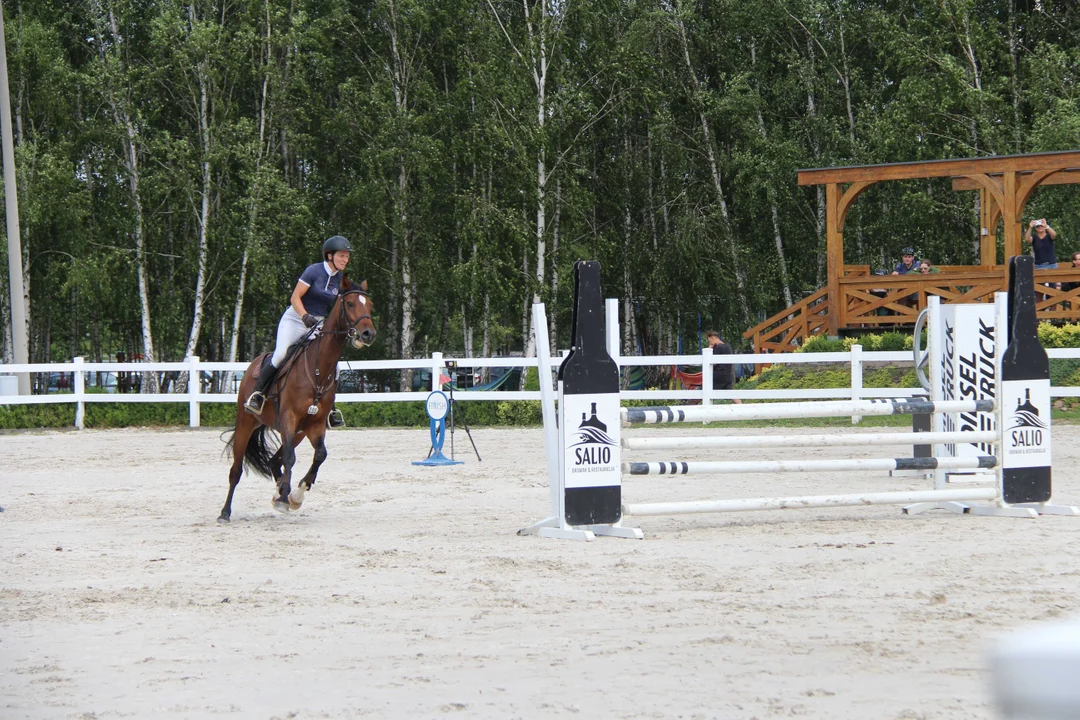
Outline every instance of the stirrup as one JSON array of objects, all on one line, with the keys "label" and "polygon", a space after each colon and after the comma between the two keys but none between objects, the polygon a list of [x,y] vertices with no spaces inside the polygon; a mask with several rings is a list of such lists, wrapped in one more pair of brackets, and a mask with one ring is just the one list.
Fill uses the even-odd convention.
[{"label": "stirrup", "polygon": [[260,415],[263,410],[265,398],[262,392],[258,391],[254,391],[249,397],[244,406],[245,410],[256,416]]},{"label": "stirrup", "polygon": [[327,421],[330,428],[340,428],[345,427],[346,424],[342,412],[335,407],[329,412]]}]

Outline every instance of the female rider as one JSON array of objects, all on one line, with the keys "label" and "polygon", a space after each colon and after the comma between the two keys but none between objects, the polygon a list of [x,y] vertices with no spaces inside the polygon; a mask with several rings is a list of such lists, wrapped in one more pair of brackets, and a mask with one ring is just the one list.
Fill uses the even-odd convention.
[{"label": "female rider", "polygon": [[[299,278],[290,298],[290,305],[282,315],[277,329],[275,350],[267,366],[265,362],[256,381],[256,387],[245,404],[245,409],[256,415],[261,414],[265,400],[265,394],[277,371],[284,361],[289,347],[306,335],[310,329],[321,325],[336,301],[340,292],[342,272],[349,262],[352,248],[348,240],[339,234],[326,239],[322,246],[323,261],[308,266]],[[335,406],[329,415],[328,421],[331,428],[344,426],[344,420],[339,410]]]}]

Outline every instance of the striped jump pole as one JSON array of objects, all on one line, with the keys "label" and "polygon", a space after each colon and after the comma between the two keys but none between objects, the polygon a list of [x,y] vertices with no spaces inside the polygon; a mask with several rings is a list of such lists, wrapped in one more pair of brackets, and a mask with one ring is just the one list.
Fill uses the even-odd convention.
[{"label": "striped jump pole", "polygon": [[766,403],[754,405],[712,406],[670,406],[621,409],[622,421],[627,424],[654,424],[688,422],[724,422],[728,421],[823,417],[912,415],[921,414],[995,412],[994,400],[952,401],[935,402],[924,400],[884,399],[856,401],[800,402],[784,403]]},{"label": "striped jump pole", "polygon": [[802,447],[841,447],[911,445],[915,442],[922,444],[977,443],[993,443],[999,440],[997,431],[916,432],[877,433],[855,433],[839,435],[810,434],[798,435],[721,436],[621,438],[622,448],[629,450],[713,449],[779,448]]},{"label": "striped jump pole", "polygon": [[657,462],[623,462],[622,467],[623,474],[636,475],[678,475],[789,472],[832,472],[865,471],[923,470],[948,469],[952,470],[991,469],[997,467],[997,459],[992,456],[974,457],[936,457],[877,459],[831,459],[763,461],[679,461]]}]

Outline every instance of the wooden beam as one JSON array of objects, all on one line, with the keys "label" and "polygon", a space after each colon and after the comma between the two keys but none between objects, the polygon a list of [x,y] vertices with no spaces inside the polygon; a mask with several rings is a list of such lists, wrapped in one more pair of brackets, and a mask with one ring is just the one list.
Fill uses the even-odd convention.
[{"label": "wooden beam", "polygon": [[[1080,184],[1080,168],[1067,168],[1058,171],[1042,180],[1038,186]],[[981,189],[979,185],[967,177],[954,177],[952,181],[952,190],[957,191],[968,191]],[[1001,179],[1001,173],[989,173],[989,175],[997,180]],[[1025,179],[1033,173],[1027,172],[1017,174]]]},{"label": "wooden beam", "polygon": [[978,158],[909,162],[832,168],[804,169],[798,171],[798,185],[803,186],[836,183],[914,179],[982,174],[1032,171],[1080,167],[1080,150]]}]

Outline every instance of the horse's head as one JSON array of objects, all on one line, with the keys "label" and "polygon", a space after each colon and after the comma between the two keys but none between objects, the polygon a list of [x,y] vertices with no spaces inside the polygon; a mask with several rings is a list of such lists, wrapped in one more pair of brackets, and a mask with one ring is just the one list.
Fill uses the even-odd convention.
[{"label": "horse's head", "polygon": [[341,305],[345,335],[355,348],[359,349],[371,344],[374,340],[376,333],[372,318],[374,307],[368,292],[368,285],[366,280],[357,285],[350,282],[348,278],[343,276],[341,287]]}]

